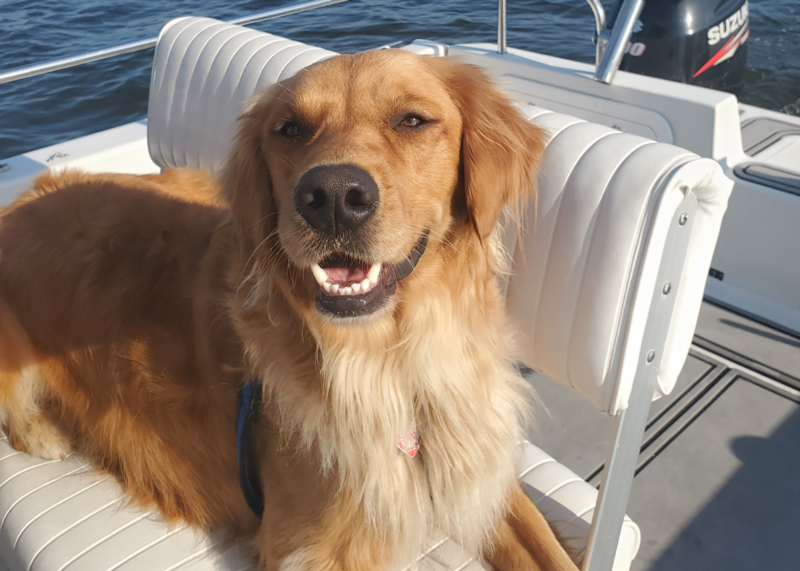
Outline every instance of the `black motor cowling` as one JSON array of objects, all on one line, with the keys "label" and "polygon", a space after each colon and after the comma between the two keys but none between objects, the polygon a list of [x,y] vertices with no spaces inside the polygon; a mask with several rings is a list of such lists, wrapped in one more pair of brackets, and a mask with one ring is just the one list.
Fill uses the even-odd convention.
[{"label": "black motor cowling", "polygon": [[622,70],[736,93],[743,85],[746,63],[746,42],[749,36],[749,6],[747,0],[646,0],[620,66]]}]

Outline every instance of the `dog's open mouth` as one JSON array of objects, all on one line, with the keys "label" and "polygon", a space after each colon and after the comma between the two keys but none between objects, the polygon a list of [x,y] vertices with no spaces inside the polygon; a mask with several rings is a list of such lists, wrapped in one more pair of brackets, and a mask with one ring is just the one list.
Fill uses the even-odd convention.
[{"label": "dog's open mouth", "polygon": [[396,291],[397,283],[410,275],[427,247],[428,235],[427,231],[405,259],[397,264],[385,264],[364,261],[342,254],[334,254],[311,266],[311,270],[320,288],[316,298],[316,304],[319,312],[335,317],[353,317],[367,315],[381,308]]}]

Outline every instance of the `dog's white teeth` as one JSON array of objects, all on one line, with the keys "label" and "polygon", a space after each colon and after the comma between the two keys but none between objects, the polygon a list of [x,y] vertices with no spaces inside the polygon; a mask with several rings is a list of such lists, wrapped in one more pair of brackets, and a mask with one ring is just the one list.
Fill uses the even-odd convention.
[{"label": "dog's white teeth", "polygon": [[377,283],[382,266],[381,263],[374,263],[370,268],[367,274],[367,279],[373,283]]},{"label": "dog's white teeth", "polygon": [[327,273],[323,270],[319,264],[315,263],[311,265],[311,269],[316,281],[317,281],[320,286],[324,287],[324,284],[327,283],[328,278]]},{"label": "dog's white teeth", "polygon": [[382,267],[379,262],[370,266],[366,278],[359,282],[345,284],[329,283],[327,272],[318,264],[312,264],[311,269],[315,279],[326,294],[346,296],[365,294],[373,289],[377,283],[380,276],[380,272]]}]

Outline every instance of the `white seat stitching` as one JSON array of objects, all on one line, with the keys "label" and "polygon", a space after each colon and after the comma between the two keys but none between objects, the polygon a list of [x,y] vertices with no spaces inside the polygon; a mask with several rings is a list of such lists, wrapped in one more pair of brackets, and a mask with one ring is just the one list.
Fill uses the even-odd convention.
[{"label": "white seat stitching", "polygon": [[518,479],[521,479],[537,468],[547,463],[556,462],[552,457],[548,457],[536,463],[525,470],[519,475]]},{"label": "white seat stitching", "polygon": [[118,498],[109,502],[86,515],[71,524],[53,536],[38,549],[28,564],[27,571],[31,571],[32,568],[35,561],[42,552],[57,539],[87,520],[107,508],[122,501],[122,498]]},{"label": "white seat stitching", "polygon": [[567,480],[557,485],[543,495],[550,497],[554,493],[569,484],[577,482],[584,482],[584,480],[578,477],[576,477]]},{"label": "white seat stitching", "polygon": [[216,547],[223,544],[226,540],[224,539],[219,541],[212,544],[208,545],[202,549],[188,556],[182,560],[175,564],[163,570],[165,571],[174,571],[185,564],[191,561],[199,558],[205,555],[209,552]]},{"label": "white seat stitching", "polygon": [[[43,461],[36,464],[23,469],[13,474],[0,484],[0,488],[2,488],[9,482],[18,476],[25,473],[35,469],[39,467],[55,463],[59,463],[63,461],[62,459],[55,459],[53,460]],[[66,459],[72,456],[72,453],[71,453],[63,458]]]},{"label": "white seat stitching", "polygon": [[145,518],[151,515],[154,515],[153,512],[147,512],[124,524],[87,547],[71,558],[60,567],[57,571],[62,571],[74,562],[92,550],[99,545]]},{"label": "white seat stitching", "polygon": [[187,527],[182,525],[155,540],[126,557],[113,566],[108,568],[106,571],[113,571],[150,548],[165,540],[183,530]]},{"label": "white seat stitching", "polygon": [[38,514],[22,527],[14,542],[13,548],[16,549],[19,539],[26,530],[31,525],[40,518],[60,505],[90,489],[101,483],[103,483],[110,478],[107,477],[90,484],[67,497],[53,504],[43,511]]},{"label": "white seat stitching", "polygon": [[[14,507],[27,497],[36,492],[53,483],[82,470],[84,470],[89,466],[83,465],[67,473],[61,475],[40,485],[24,494],[11,504],[0,522],[0,528],[2,528],[8,516]],[[46,464],[41,464],[38,466],[42,466]]]}]

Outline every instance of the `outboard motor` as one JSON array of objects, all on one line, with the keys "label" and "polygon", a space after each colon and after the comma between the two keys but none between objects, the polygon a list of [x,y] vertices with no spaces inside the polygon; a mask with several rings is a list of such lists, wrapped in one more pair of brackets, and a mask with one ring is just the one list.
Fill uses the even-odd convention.
[{"label": "outboard motor", "polygon": [[[746,42],[749,36],[748,0],[645,0],[644,6],[637,22],[620,66],[622,70],[735,93],[743,86],[746,64]],[[614,10],[614,20],[621,4],[621,0]]]}]

